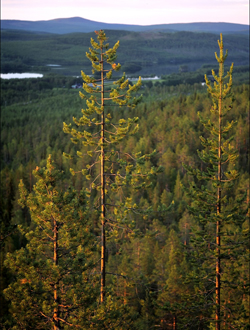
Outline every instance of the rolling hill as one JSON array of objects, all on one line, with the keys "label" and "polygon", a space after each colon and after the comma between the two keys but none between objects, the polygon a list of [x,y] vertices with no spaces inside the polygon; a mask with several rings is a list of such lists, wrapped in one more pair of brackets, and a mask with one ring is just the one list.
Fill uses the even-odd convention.
[{"label": "rolling hill", "polygon": [[81,70],[91,74],[90,64],[85,55],[90,45],[90,38],[95,36],[93,30],[104,29],[111,45],[120,39],[120,46],[118,50],[118,61],[123,65],[122,70],[130,75],[164,75],[181,71],[194,71],[205,65],[213,65],[215,61],[213,52],[209,52],[210,48],[217,49],[217,41],[221,32],[224,36],[224,45],[229,51],[228,62],[233,62],[237,66],[249,66],[249,31],[247,25],[224,23],[198,23],[153,25],[147,26],[116,24],[110,24],[92,21],[78,17],[64,19],[57,19],[46,21],[31,21],[1,20],[1,73],[20,72],[54,73],[68,75],[79,75]]},{"label": "rolling hill", "polygon": [[49,20],[37,21],[6,20],[1,20],[1,30],[18,30],[34,32],[43,32],[60,34],[64,34],[76,32],[81,32],[86,33],[101,29],[108,30],[119,30],[139,32],[152,31],[172,32],[179,31],[202,32],[217,33],[234,33],[249,34],[249,25],[226,23],[221,22],[217,23],[181,23],[171,24],[149,25],[145,26],[139,25],[113,24],[92,21],[81,17],[74,17],[70,18],[65,18]]},{"label": "rolling hill", "polygon": [[[194,71],[205,65],[211,65],[215,64],[214,52],[209,52],[210,48],[217,49],[217,42],[219,35],[211,33],[183,32],[160,32],[153,31],[137,32],[105,30],[111,45],[120,39],[120,46],[118,49],[118,60],[122,65],[122,70],[131,75],[164,75],[177,72],[184,66],[186,71]],[[91,73],[91,68],[89,60],[85,57],[85,53],[89,49],[91,37],[95,37],[94,33],[84,33],[58,34],[40,33],[12,30],[1,30],[1,73],[20,72],[30,72],[45,73],[51,72],[59,74],[74,75],[79,75],[81,70],[89,74]],[[224,35],[224,46],[229,50],[228,63],[234,62],[235,66],[249,65],[249,41],[247,35],[231,34]]]}]

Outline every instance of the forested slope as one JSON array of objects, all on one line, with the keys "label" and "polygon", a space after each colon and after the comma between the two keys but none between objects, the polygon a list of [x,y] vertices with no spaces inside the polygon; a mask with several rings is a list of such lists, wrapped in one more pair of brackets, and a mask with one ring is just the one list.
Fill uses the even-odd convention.
[{"label": "forested slope", "polygon": [[[143,209],[152,208],[152,213],[145,215],[130,214],[130,220],[136,222],[136,226],[142,233],[140,237],[128,239],[122,235],[115,241],[108,242],[108,272],[113,273],[122,273],[132,280],[133,284],[123,278],[117,279],[116,294],[129,301],[135,311],[139,312],[141,317],[136,329],[145,329],[156,321],[158,308],[146,306],[156,299],[158,289],[167,284],[172,286],[177,273],[186,272],[183,256],[183,244],[188,244],[190,237],[190,229],[194,224],[194,219],[186,212],[186,205],[190,202],[180,187],[188,184],[189,178],[182,164],[192,165],[202,170],[203,165],[197,156],[197,149],[202,150],[199,135],[207,136],[197,116],[198,110],[205,116],[209,116],[211,101],[203,87],[197,86],[180,85],[175,87],[147,87],[143,89],[144,101],[133,111],[116,108],[109,109],[115,118],[126,118],[132,115],[140,117],[140,127],[138,132],[125,141],[122,147],[124,151],[133,154],[138,152],[149,153],[156,149],[157,153],[153,160],[154,165],[162,165],[164,169],[150,189],[130,194],[131,198]],[[68,168],[82,169],[82,160],[67,161],[62,155],[63,151],[75,155],[75,147],[61,129],[63,121],[70,121],[72,116],[78,114],[82,105],[77,91],[64,89],[33,91],[26,99],[22,97],[13,99],[13,103],[2,107],[1,152],[1,192],[2,224],[12,232],[10,225],[21,224],[30,225],[30,217],[28,212],[21,209],[17,202],[18,196],[17,186],[21,178],[30,192],[36,181],[32,173],[36,166],[43,167],[46,163],[46,159],[50,153],[58,168],[65,172],[64,185],[72,184],[78,191],[87,183],[80,173],[72,178]],[[239,152],[239,158],[236,165],[240,172],[240,178],[233,188],[232,197],[248,187],[249,179],[248,167],[249,161],[249,128],[247,124],[249,113],[248,86],[242,85],[234,89],[235,101],[230,117],[239,119],[234,130],[234,144]],[[25,239],[15,232],[11,236],[7,237],[3,243],[2,258],[6,251],[13,251],[25,245]],[[10,278],[6,276],[6,270],[2,268],[2,288],[8,284]],[[169,212],[160,212],[162,205],[168,206],[173,200],[174,205]],[[184,288],[178,284],[174,294],[179,296]],[[175,264],[176,274],[169,268],[170,262]],[[165,297],[171,303],[175,296]],[[95,228],[96,222],[95,216],[92,221]],[[107,281],[113,281],[111,276]],[[6,94],[11,93],[10,88]]]},{"label": "forested slope", "polygon": [[[153,32],[149,31],[143,32],[115,31],[111,30],[106,32],[108,33],[110,44],[113,44],[116,40],[120,39],[120,46],[117,52],[119,61],[123,65],[123,69],[127,74],[146,75],[163,75],[179,71],[181,65],[186,65],[188,71],[193,71],[200,68],[203,64],[213,64],[214,60],[214,54],[207,49],[216,49],[217,45],[217,35],[210,33],[184,32],[183,31],[171,33],[167,32]],[[59,74],[78,75],[83,68],[89,75],[91,73],[89,63],[84,54],[89,49],[89,39],[94,36],[94,33],[73,33],[61,35],[53,34],[24,32],[24,31],[8,31],[1,30],[1,73],[18,72],[46,72],[51,71]],[[245,65],[249,64],[249,39],[247,35],[229,34],[224,37],[225,48],[230,49],[229,61],[234,62],[235,66]],[[58,67],[49,67],[49,64],[61,65]]]},{"label": "forested slope", "polygon": [[[71,86],[71,78],[53,76],[42,79],[23,82],[16,80],[2,82],[1,105],[1,284],[1,326],[5,329],[22,329],[15,320],[20,313],[19,324],[26,324],[26,329],[33,329],[35,324],[38,329],[51,329],[50,321],[44,322],[42,317],[27,297],[38,292],[37,305],[46,300],[43,310],[58,314],[54,304],[49,305],[51,281],[55,293],[59,280],[64,284],[61,288],[61,329],[68,329],[77,324],[81,329],[202,329],[215,329],[214,315],[215,309],[213,277],[214,269],[210,266],[216,256],[213,223],[206,223],[207,214],[200,220],[187,209],[195,206],[194,200],[185,192],[192,181],[203,191],[212,187],[210,182],[196,180],[187,170],[186,165],[202,171],[210,167],[198,158],[197,150],[204,150],[200,137],[209,138],[211,133],[205,129],[198,116],[214,120],[211,114],[212,99],[202,84],[167,86],[165,82],[155,84],[145,83],[137,95],[143,94],[143,101],[134,109],[110,105],[107,109],[115,123],[128,118],[139,117],[139,129],[118,145],[120,153],[126,155],[153,154],[142,166],[147,170],[162,167],[162,172],[152,179],[150,186],[133,189],[128,185],[123,188],[127,198],[122,212],[111,205],[114,215],[121,220],[118,227],[107,232],[106,275],[107,294],[104,306],[99,303],[100,214],[94,207],[99,198],[98,194],[84,189],[90,186],[88,178],[81,172],[91,161],[88,146],[73,144],[68,135],[63,132],[63,122],[70,123],[73,117],[79,118],[84,104],[77,91],[66,87]],[[237,223],[225,222],[223,232],[227,234],[234,248],[224,252],[224,263],[222,292],[221,329],[248,329],[249,325],[249,221],[245,210],[249,201],[249,86],[240,84],[233,87],[234,101],[227,116],[227,122],[238,121],[230,130],[231,144],[240,156],[233,160],[234,165],[231,171],[238,170],[239,176],[227,193],[230,206],[237,202],[244,217]],[[49,246],[42,234],[56,235],[58,224],[54,221],[53,228],[47,215],[54,211],[58,220],[64,214],[71,214],[61,221],[60,233],[63,244],[58,250],[61,256],[49,254]],[[49,268],[52,259],[56,262],[58,257],[61,274]],[[70,224],[71,219],[83,227],[79,230]],[[88,153],[84,158],[76,157],[77,151]],[[33,286],[32,279],[35,273],[40,278]],[[71,155],[72,159],[63,158],[63,152]],[[24,301],[28,301],[34,312],[28,309]],[[14,253],[9,255],[4,267],[4,261],[8,252]],[[202,251],[196,248],[205,242]],[[71,174],[69,168],[79,173]],[[19,180],[23,182],[18,190]],[[87,291],[86,296],[78,294]],[[31,256],[37,258],[33,263]]]}]

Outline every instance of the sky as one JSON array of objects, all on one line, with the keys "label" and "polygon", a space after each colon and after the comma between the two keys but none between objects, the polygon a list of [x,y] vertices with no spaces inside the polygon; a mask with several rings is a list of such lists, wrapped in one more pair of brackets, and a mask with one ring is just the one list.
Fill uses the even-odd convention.
[{"label": "sky", "polygon": [[98,22],[143,25],[165,24],[172,23],[209,22],[224,22],[245,24],[249,24],[249,0],[70,0],[1,0],[1,19],[10,19],[34,21],[41,20],[47,20],[59,18],[80,17]]}]

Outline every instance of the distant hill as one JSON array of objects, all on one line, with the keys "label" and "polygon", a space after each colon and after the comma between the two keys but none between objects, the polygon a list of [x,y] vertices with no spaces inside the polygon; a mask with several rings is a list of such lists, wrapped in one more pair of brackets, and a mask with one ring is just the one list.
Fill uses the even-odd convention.
[{"label": "distant hill", "polygon": [[1,30],[20,30],[34,32],[44,32],[58,34],[64,34],[78,32],[86,33],[101,29],[106,30],[119,30],[139,32],[151,31],[172,32],[180,31],[197,32],[222,33],[224,34],[231,33],[249,34],[249,25],[226,23],[218,22],[220,23],[181,23],[171,24],[149,25],[145,26],[139,25],[113,24],[92,21],[81,17],[75,17],[71,18],[66,18],[43,21],[32,21],[10,20],[1,20]]},{"label": "distant hill", "polygon": [[[134,32],[118,30],[109,30],[105,30],[110,45],[114,45],[117,40],[120,40],[120,46],[117,53],[118,59],[122,66],[122,71],[130,75],[158,75],[160,76],[184,70],[187,71],[194,71],[205,65],[209,65],[216,66],[217,63],[214,56],[214,51],[218,51],[218,46],[217,41],[220,35],[212,33],[180,31],[174,32],[156,31]],[[91,75],[91,66],[89,60],[85,57],[85,53],[89,50],[90,42],[90,38],[96,38],[95,32],[85,33],[55,34],[40,32],[32,32],[13,30],[1,30],[1,73],[21,72],[52,73],[71,75],[79,75],[81,70]],[[229,51],[228,58],[226,64],[230,64],[234,61],[235,66],[249,66],[249,39],[247,35],[234,33],[235,34],[223,34],[224,47]]]}]

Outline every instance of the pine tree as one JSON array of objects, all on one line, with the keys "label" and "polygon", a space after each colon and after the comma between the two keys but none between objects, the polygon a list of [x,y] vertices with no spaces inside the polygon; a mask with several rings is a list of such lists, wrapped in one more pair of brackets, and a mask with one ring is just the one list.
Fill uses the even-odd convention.
[{"label": "pine tree", "polygon": [[183,293],[190,293],[190,289],[185,284],[185,275],[188,269],[188,266],[185,258],[184,247],[181,243],[177,233],[174,229],[171,229],[169,233],[169,237],[164,247],[161,251],[161,253],[158,257],[158,261],[154,270],[155,276],[157,280],[158,290],[158,296],[155,304],[158,317],[158,324],[161,324],[163,329],[181,329],[181,323],[180,319],[182,319],[186,313],[185,308],[180,308],[187,303]]},{"label": "pine tree", "polygon": [[63,173],[55,169],[54,163],[49,156],[46,169],[37,167],[33,173],[37,180],[33,192],[29,193],[21,180],[19,187],[21,197],[18,203],[29,209],[32,219],[30,230],[19,225],[19,230],[27,239],[26,247],[8,254],[5,263],[13,274],[14,280],[4,292],[6,298],[12,303],[10,308],[15,324],[11,329],[63,329],[74,328],[89,329],[89,319],[92,312],[91,305],[95,304],[97,291],[94,287],[95,273],[92,263],[95,246],[88,222],[86,199],[82,190],[79,194],[70,187],[64,191],[59,187],[62,185]]},{"label": "pine tree", "polygon": [[[227,57],[227,51],[224,55],[222,34],[218,43],[220,50],[219,56],[215,52],[215,56],[219,64],[218,76],[213,70],[212,73],[215,81],[213,87],[205,75],[208,91],[211,96],[213,101],[213,105],[211,109],[211,118],[205,119],[200,116],[200,120],[210,134],[208,138],[200,137],[204,150],[197,153],[206,167],[203,171],[186,166],[190,174],[194,175],[198,181],[190,186],[190,194],[193,200],[190,210],[198,221],[201,230],[196,233],[196,237],[193,241],[193,251],[196,255],[196,259],[200,264],[200,269],[195,269],[194,274],[200,274],[205,280],[202,286],[199,282],[201,293],[203,290],[204,296],[199,300],[201,304],[207,303],[207,312],[211,306],[215,306],[214,326],[216,330],[222,329],[222,321],[225,309],[230,310],[221,299],[222,295],[222,291],[228,290],[226,277],[227,267],[235,267],[235,261],[239,257],[237,248],[240,246],[240,242],[233,243],[233,238],[234,234],[230,228],[231,226],[240,231],[241,226],[246,218],[246,211],[242,206],[242,199],[232,200],[232,187],[239,175],[235,167],[237,157],[237,153],[232,143],[233,137],[229,135],[236,122],[234,120],[230,122],[226,121],[227,116],[232,107],[233,96],[231,92],[233,64],[232,64],[228,73],[224,77],[224,63]],[[230,325],[224,319],[226,328]],[[233,325],[232,317],[228,322]],[[215,286],[212,285],[215,276]],[[232,309],[229,313],[233,314]]]},{"label": "pine tree", "polygon": [[[130,85],[124,74],[121,78],[111,83],[112,73],[120,69],[121,65],[115,63],[119,41],[110,49],[104,30],[96,31],[97,37],[97,42],[91,38],[91,47],[86,55],[92,64],[92,72],[94,76],[91,77],[82,72],[84,94],[80,91],[80,96],[86,100],[86,109],[82,109],[82,115],[80,119],[73,118],[77,130],[64,122],[64,132],[72,135],[71,141],[75,143],[81,142],[83,146],[77,153],[79,157],[88,157],[88,163],[81,173],[91,182],[89,190],[92,196],[98,196],[98,190],[101,198],[97,198],[97,208],[100,212],[101,232],[101,302],[104,302],[106,279],[105,261],[106,249],[106,224],[112,225],[113,234],[117,235],[117,228],[122,227],[127,231],[131,232],[132,224],[127,221],[126,215],[129,209],[137,206],[131,204],[131,199],[126,196],[126,190],[129,185],[139,189],[145,188],[152,178],[159,170],[152,167],[148,172],[143,164],[153,155],[131,155],[122,151],[121,143],[125,137],[136,132],[138,128],[138,117],[116,120],[119,108],[124,107],[133,109],[142,97],[131,97],[132,92],[136,92],[141,87],[141,79],[134,85]],[[108,208],[113,212],[107,213]],[[72,174],[77,173],[72,169]],[[85,130],[81,127],[89,127]],[[128,117],[125,111],[124,116]],[[65,156],[70,157],[66,152]],[[99,168],[95,168],[98,163]]]},{"label": "pine tree", "polygon": [[6,288],[9,283],[10,278],[4,265],[5,256],[7,251],[13,246],[12,240],[12,236],[16,229],[16,226],[11,223],[11,216],[13,208],[14,192],[13,173],[6,168],[1,171],[0,201],[0,255],[0,304],[1,308],[0,313],[0,325],[2,320],[6,317],[8,308],[7,307],[7,303],[3,295],[3,289]]}]

